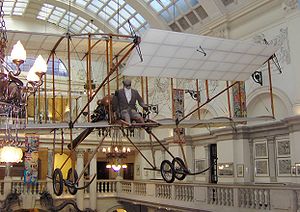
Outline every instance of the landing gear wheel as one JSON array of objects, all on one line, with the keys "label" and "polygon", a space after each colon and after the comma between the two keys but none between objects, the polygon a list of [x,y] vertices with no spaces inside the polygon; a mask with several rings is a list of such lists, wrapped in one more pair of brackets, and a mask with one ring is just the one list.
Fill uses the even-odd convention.
[{"label": "landing gear wheel", "polygon": [[174,168],[175,176],[176,179],[181,180],[185,179],[186,175],[185,173],[187,170],[184,163],[182,159],[178,157],[175,157],[172,162],[173,168]]},{"label": "landing gear wheel", "polygon": [[161,174],[163,178],[167,183],[171,183],[174,182],[175,178],[175,174],[173,166],[171,162],[167,160],[163,160],[165,161],[162,161],[160,168]]},{"label": "landing gear wheel", "polygon": [[[75,186],[78,186],[78,183],[74,183],[78,180],[78,175],[76,170],[74,168],[74,174],[73,176],[72,169],[71,167],[68,171],[67,178],[68,182],[69,180],[69,186],[67,183],[67,187],[70,194],[75,195],[77,192],[77,187]],[[74,180],[73,178],[74,175]]]},{"label": "landing gear wheel", "polygon": [[54,171],[52,176],[53,190],[56,195],[59,196],[62,194],[63,190],[63,176],[61,170],[58,168],[57,167]]}]

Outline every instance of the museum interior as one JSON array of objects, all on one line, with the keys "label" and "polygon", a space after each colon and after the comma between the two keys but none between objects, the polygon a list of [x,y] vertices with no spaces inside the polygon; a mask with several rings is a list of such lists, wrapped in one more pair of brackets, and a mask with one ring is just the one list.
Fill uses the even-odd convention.
[{"label": "museum interior", "polygon": [[[300,82],[300,38],[300,0],[0,0],[0,82],[0,211],[87,211],[110,212],[218,211],[300,211],[300,142]],[[122,90],[127,106],[132,101],[136,111],[128,110],[132,121],[125,121],[120,110]],[[131,82],[131,89],[126,91],[127,81]],[[131,118],[135,113],[142,121]],[[137,94],[137,103],[133,100]]]}]

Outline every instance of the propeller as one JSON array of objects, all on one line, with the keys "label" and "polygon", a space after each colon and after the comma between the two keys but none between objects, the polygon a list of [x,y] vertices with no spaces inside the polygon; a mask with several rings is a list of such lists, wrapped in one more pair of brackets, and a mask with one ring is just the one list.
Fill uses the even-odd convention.
[{"label": "propeller", "polygon": [[128,20],[129,27],[131,36],[134,38],[133,41],[136,48],[136,50],[140,58],[141,62],[143,62],[143,58],[141,50],[140,45],[139,45],[141,41],[141,37],[137,35],[133,28],[132,23],[131,25],[130,20]]}]

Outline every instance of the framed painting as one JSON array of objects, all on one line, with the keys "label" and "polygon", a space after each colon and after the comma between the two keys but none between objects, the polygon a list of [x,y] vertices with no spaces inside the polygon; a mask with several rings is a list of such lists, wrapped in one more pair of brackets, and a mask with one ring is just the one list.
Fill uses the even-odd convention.
[{"label": "framed painting", "polygon": [[268,163],[268,159],[257,159],[259,160],[255,160],[255,176],[269,176],[269,170]]},{"label": "framed painting", "polygon": [[291,151],[290,145],[290,141],[288,140],[277,140],[276,143],[277,149],[276,147],[277,151],[277,157],[290,157]]},{"label": "framed painting", "polygon": [[296,166],[294,165],[295,166],[291,166],[291,174],[292,176],[296,176]]},{"label": "framed painting", "polygon": [[254,154],[255,158],[268,158],[268,154],[267,141],[264,141],[260,142],[255,142],[254,145]]},{"label": "framed painting", "polygon": [[233,163],[219,163],[218,166],[218,175],[221,176],[233,176],[234,174],[234,168]]},{"label": "framed painting", "polygon": [[[206,169],[207,167],[207,163],[206,161],[208,160],[204,159],[198,159],[200,160],[195,160],[195,169],[194,169],[196,173],[200,172]],[[205,172],[203,172],[199,174],[204,175],[205,175]]]},{"label": "framed painting", "polygon": [[278,176],[291,176],[291,159],[289,158],[278,158],[277,161],[277,172]]},{"label": "framed painting", "polygon": [[296,176],[300,176],[300,163],[296,163],[295,166],[295,168]]},{"label": "framed painting", "polygon": [[242,164],[237,164],[236,167],[236,173],[237,177],[244,177],[244,165]]}]

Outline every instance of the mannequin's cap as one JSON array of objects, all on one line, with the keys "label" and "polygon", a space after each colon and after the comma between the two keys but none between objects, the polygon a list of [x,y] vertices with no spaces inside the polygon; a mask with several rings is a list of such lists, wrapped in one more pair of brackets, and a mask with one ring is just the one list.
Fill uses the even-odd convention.
[{"label": "mannequin's cap", "polygon": [[131,86],[131,80],[130,79],[126,79],[124,80],[123,81],[123,85],[126,86]]}]

